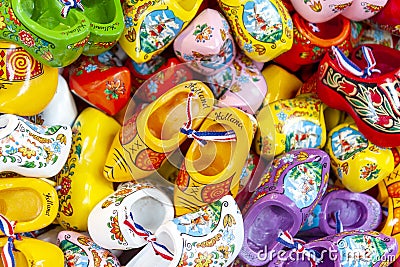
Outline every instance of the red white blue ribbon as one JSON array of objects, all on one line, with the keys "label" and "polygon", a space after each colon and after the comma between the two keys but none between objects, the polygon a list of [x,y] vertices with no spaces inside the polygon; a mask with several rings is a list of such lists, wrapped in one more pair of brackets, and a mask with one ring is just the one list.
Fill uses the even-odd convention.
[{"label": "red white blue ribbon", "polygon": [[221,132],[204,131],[202,132],[192,129],[192,114],[191,112],[192,102],[194,95],[191,91],[188,96],[188,100],[186,108],[187,115],[188,121],[181,127],[180,132],[195,140],[202,146],[203,146],[209,141],[227,142],[232,141],[236,141],[236,133],[232,130]]},{"label": "red white blue ribbon", "polygon": [[334,215],[335,216],[336,226],[336,233],[340,233],[343,232],[343,226],[342,222],[340,218],[340,211],[336,211]]},{"label": "red white blue ribbon", "polygon": [[0,214],[0,229],[8,238],[7,242],[4,246],[1,252],[1,256],[2,262],[4,267],[16,267],[16,265],[15,258],[13,253],[14,247],[14,239],[21,240],[20,236],[15,234],[14,232],[15,224],[17,223],[9,221],[4,215]]},{"label": "red white blue ribbon", "polygon": [[64,6],[61,11],[61,16],[64,18],[66,18],[71,8],[78,8],[84,11],[84,8],[81,2],[81,0],[59,0]]},{"label": "red white blue ribbon", "polygon": [[158,243],[156,237],[149,231],[139,224],[135,222],[134,222],[132,213],[130,213],[130,217],[124,221],[124,224],[130,228],[135,234],[141,237],[152,245],[156,255],[158,255],[165,259],[165,260],[172,261],[174,255],[165,245]]},{"label": "red white blue ribbon", "polygon": [[339,65],[344,69],[345,69],[354,75],[360,77],[365,78],[370,76],[375,72],[380,73],[380,70],[376,69],[375,70],[376,62],[371,49],[365,46],[361,47],[364,58],[366,61],[368,66],[363,70],[348,58],[346,56],[340,49],[335,46],[332,46],[332,50],[335,57]]}]

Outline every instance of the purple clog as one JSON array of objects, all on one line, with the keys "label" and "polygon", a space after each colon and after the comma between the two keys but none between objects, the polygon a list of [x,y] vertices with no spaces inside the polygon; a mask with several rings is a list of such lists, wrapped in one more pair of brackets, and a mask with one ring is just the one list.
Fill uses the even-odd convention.
[{"label": "purple clog", "polygon": [[313,209],[317,204],[326,190],[329,170],[329,157],[324,151],[316,149],[301,149],[297,150],[293,150],[278,157],[274,160],[270,169],[265,175],[263,184],[256,190],[243,211],[244,217],[244,244],[239,256],[243,261],[253,266],[260,266],[268,263],[271,259],[260,257],[268,250],[273,250],[277,251],[283,248],[283,245],[277,242],[278,235],[280,231],[287,231],[293,236],[298,232]]}]

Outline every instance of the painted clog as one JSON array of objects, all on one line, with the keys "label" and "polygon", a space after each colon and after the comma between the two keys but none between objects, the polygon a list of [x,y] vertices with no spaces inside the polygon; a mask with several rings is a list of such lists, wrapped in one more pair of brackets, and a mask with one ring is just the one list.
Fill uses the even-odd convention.
[{"label": "painted clog", "polygon": [[121,265],[116,257],[108,250],[103,248],[98,245],[89,237],[83,234],[77,232],[69,231],[61,231],[58,235],[57,241],[58,245],[64,254],[65,262],[65,266],[97,267],[98,266],[116,267],[120,267]]},{"label": "painted clog", "polygon": [[[29,54],[24,48],[19,45],[9,42],[2,41],[0,51],[0,76],[1,84],[0,99],[0,113],[10,113],[22,116],[28,116],[35,115],[44,110],[51,100],[56,92],[58,72],[57,69],[44,65]],[[32,99],[35,99],[35,104],[32,106]]]},{"label": "painted clog", "polygon": [[389,0],[367,0],[369,1],[361,0],[353,0],[351,5],[347,8],[341,12],[342,15],[353,21],[362,21],[374,16],[385,6],[388,1]]},{"label": "painted clog", "polygon": [[156,4],[156,2],[147,0],[146,1],[136,2],[125,0],[122,5],[125,18],[125,29],[122,36],[119,41],[120,45],[129,56],[137,63],[143,63],[148,61],[162,52],[190,22],[196,14],[203,0],[172,1],[168,1]]},{"label": "painted clog", "polygon": [[205,9],[190,23],[186,29],[181,32],[174,42],[174,49],[175,53],[182,62],[192,62],[188,65],[194,70],[205,75],[213,75],[228,67],[233,61],[236,55],[236,49],[233,37],[231,36],[228,23],[221,13],[212,9]]},{"label": "painted clog", "polygon": [[68,160],[61,171],[57,176],[57,184],[62,188],[58,191],[59,203],[58,221],[66,230],[87,231],[87,219],[90,212],[97,203],[113,192],[113,184],[103,178],[102,172],[107,153],[111,146],[112,141],[121,126],[114,119],[95,109],[89,107],[82,111],[76,120],[72,128],[73,133],[72,146]]},{"label": "painted clog", "polygon": [[71,144],[71,129],[69,125],[63,126],[59,125],[45,126],[34,124],[23,118],[9,114],[0,115],[0,156],[2,160],[0,164],[0,172],[14,172],[24,176],[35,177],[51,177],[56,175],[61,169],[67,160]]},{"label": "painted clog", "polygon": [[400,198],[388,198],[386,203],[388,211],[387,217],[385,222],[380,232],[386,235],[393,237],[399,244],[400,240],[400,222],[399,224],[400,218]]},{"label": "painted clog", "polygon": [[72,92],[87,102],[103,111],[109,115],[114,115],[124,107],[128,102],[130,98],[131,88],[131,79],[129,69],[125,67],[109,66],[100,62],[97,57],[82,57],[77,67],[72,69],[72,72],[69,78],[69,85]]},{"label": "painted clog", "polygon": [[391,150],[393,154],[394,162],[394,170],[378,184],[378,194],[376,198],[380,203],[385,203],[386,201],[389,197],[394,198],[400,198],[400,153],[399,148],[392,148]]},{"label": "painted clog", "polygon": [[353,5],[354,0],[331,0],[319,1],[315,0],[305,1],[291,0],[291,2],[296,11],[306,20],[312,23],[321,23],[329,21],[345,11]]},{"label": "painted clog", "polygon": [[329,132],[326,150],[331,157],[331,166],[333,171],[347,189],[353,192],[364,192],[376,185],[391,173],[394,168],[394,159],[390,149],[378,147],[366,139],[363,134],[359,131],[355,125],[345,123],[337,126]]},{"label": "painted clog", "polygon": [[311,23],[304,19],[296,13],[292,15],[294,27],[294,43],[292,49],[275,59],[276,62],[293,72],[298,71],[302,66],[318,62],[322,59],[326,52],[330,51],[332,45],[340,47],[348,55],[352,49],[351,40],[351,25],[349,20],[341,16],[336,17],[330,21],[321,23]]},{"label": "painted clog", "polygon": [[[187,139],[186,135],[180,132],[180,128],[187,122],[188,118],[186,114],[189,94],[192,98],[191,105],[194,107],[191,116],[191,120],[192,129],[198,129],[205,117],[213,110],[214,100],[212,92],[205,84],[199,81],[187,81],[176,86],[165,93],[138,113],[131,115],[127,115],[126,123],[119,133],[115,137],[105,164],[104,171],[104,175],[109,181],[129,181],[133,179],[139,179],[148,176],[156,171],[162,164],[169,154],[175,150]],[[123,177],[130,177],[128,180]]]},{"label": "painted clog", "polygon": [[335,48],[333,56],[329,54],[325,55],[324,59],[320,62],[317,85],[317,92],[320,99],[330,107],[345,111],[354,119],[360,132],[369,140],[376,145],[384,147],[394,147],[400,145],[400,125],[398,104],[399,100],[397,95],[392,94],[393,90],[397,86],[400,69],[400,52],[390,48],[380,45],[369,44],[358,48],[353,51],[353,55],[349,60],[340,50]]},{"label": "painted clog", "polygon": [[139,234],[131,230],[126,220],[130,217],[137,223],[152,233],[153,233],[165,222],[173,219],[174,215],[173,206],[167,195],[157,189],[150,183],[140,183],[128,182],[120,185],[117,190],[105,198],[96,205],[91,212],[88,219],[88,228],[91,238],[99,245],[108,249],[128,249],[140,247],[146,245],[146,240]]},{"label": "painted clog", "polygon": [[329,170],[329,156],[323,151],[316,149],[302,149],[291,151],[280,156],[275,159],[265,176],[263,182],[253,195],[243,210],[244,218],[244,244],[239,256],[244,262],[253,266],[262,266],[272,259],[259,257],[265,249],[277,251],[283,248],[283,245],[277,242],[279,231],[287,231],[293,236],[298,232],[306,220],[325,192],[327,186]]},{"label": "painted clog", "polygon": [[203,144],[196,141],[192,143],[187,152],[176,181],[174,192],[174,204],[176,216],[179,216],[198,209],[219,199],[226,195],[231,194],[234,198],[238,193],[240,178],[251,144],[253,137],[253,123],[247,114],[235,108],[221,108],[215,110],[209,114],[200,127],[198,132],[209,133],[230,131],[236,138],[229,141],[211,140]]},{"label": "painted clog", "polygon": [[237,43],[242,51],[250,58],[256,61],[262,62],[266,62],[289,50],[292,46],[293,42],[293,24],[289,13],[281,0],[217,0],[230,25]]},{"label": "painted clog", "polygon": [[382,6],[368,6],[368,9],[372,9],[373,10],[378,9],[379,13],[374,16],[370,19],[373,23],[377,24],[381,29],[388,31],[392,34],[398,36],[400,36],[400,19],[397,15],[400,10],[400,6],[398,1],[394,0],[388,0],[386,4],[383,8],[379,8]]},{"label": "painted clog", "polygon": [[243,221],[242,216],[234,200],[231,196],[226,196],[221,199],[195,212],[181,216],[167,222],[160,226],[144,248],[132,260],[126,264],[126,267],[142,267],[165,266],[171,267],[180,266],[216,266],[227,267],[234,261],[242,245],[243,239]]}]

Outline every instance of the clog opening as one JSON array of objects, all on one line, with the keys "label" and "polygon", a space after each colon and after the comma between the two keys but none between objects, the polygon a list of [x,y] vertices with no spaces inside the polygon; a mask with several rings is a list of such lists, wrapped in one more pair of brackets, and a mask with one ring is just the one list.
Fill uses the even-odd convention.
[{"label": "clog opening", "polygon": [[279,229],[283,231],[288,230],[293,226],[294,222],[293,215],[283,208],[283,207],[275,205],[271,205],[262,209],[258,214],[251,226],[249,227],[247,241],[248,247],[256,253],[260,251],[268,252],[273,248],[279,233]]},{"label": "clog opening", "polygon": [[138,200],[131,206],[131,210],[133,217],[134,221],[141,225],[146,229],[154,233],[159,227],[163,222],[166,213],[165,204],[154,198],[150,196],[146,196]]},{"label": "clog opening", "polygon": [[[21,267],[28,267],[33,265],[29,265],[28,261],[24,254],[24,253],[21,252],[17,250],[15,250],[14,249],[13,254],[15,258],[15,262],[16,266]],[[4,266],[1,260],[0,261],[0,267],[4,267]],[[0,248],[1,250],[4,248]]]},{"label": "clog opening", "polygon": [[[188,93],[182,92],[182,93],[175,94],[173,98],[169,99],[155,110],[149,117],[147,125],[152,135],[156,138],[162,140],[170,140],[180,132],[180,129],[183,125],[188,119],[186,113],[186,109]],[[198,99],[194,98],[192,102],[192,116],[194,119],[198,115],[199,111],[200,104]]]},{"label": "clog opening", "polygon": [[199,0],[176,0],[177,4],[181,6],[185,11],[189,12],[193,10],[198,1]]},{"label": "clog opening", "polygon": [[28,222],[33,220],[38,217],[41,212],[42,212],[43,206],[47,206],[41,201],[41,198],[37,191],[29,188],[17,188],[15,189],[6,189],[0,191],[0,213],[6,216],[10,220],[16,220],[19,222]]},{"label": "clog opening", "polygon": [[[219,174],[225,170],[231,162],[233,156],[232,154],[236,146],[236,142],[216,142],[208,141],[206,145],[202,146],[196,143],[193,153],[193,165],[196,170],[203,175],[208,176],[214,176]],[[200,129],[203,131],[211,131],[220,132],[232,130],[229,126],[225,125],[217,124],[213,124],[206,129]]]},{"label": "clog opening", "polygon": [[116,15],[116,13],[115,0],[101,0],[103,1],[95,0],[82,0],[82,5],[84,6],[85,10],[84,14],[89,18],[91,22],[99,23],[104,24],[111,23],[114,19]]},{"label": "clog opening", "polygon": [[343,29],[343,19],[338,18],[340,17],[336,17],[327,23],[306,23],[306,25],[308,29],[308,31],[312,32],[315,36],[321,39],[333,39],[340,35],[342,33]]},{"label": "clog opening", "polygon": [[327,206],[328,222],[329,226],[333,229],[337,229],[336,228],[335,212],[339,211],[339,217],[342,223],[345,230],[349,230],[356,229],[360,227],[365,223],[367,215],[370,211],[366,208],[365,204],[358,201],[348,200],[349,199],[334,198],[329,201],[329,205]]}]

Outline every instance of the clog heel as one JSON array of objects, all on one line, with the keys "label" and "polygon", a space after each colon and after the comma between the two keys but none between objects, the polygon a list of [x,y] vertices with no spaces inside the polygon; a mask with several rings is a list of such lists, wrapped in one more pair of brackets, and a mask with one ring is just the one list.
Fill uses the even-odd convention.
[{"label": "clog heel", "polygon": [[81,54],[88,39],[90,27],[90,23],[83,14],[76,12],[72,12],[64,19],[60,14],[63,6],[58,1],[36,0],[28,0],[24,1],[14,0],[3,0],[0,8],[0,12],[4,17],[3,24],[0,24],[1,39],[9,41],[16,42],[29,52],[36,59],[42,63],[54,67],[63,67],[68,65],[75,61]]}]

